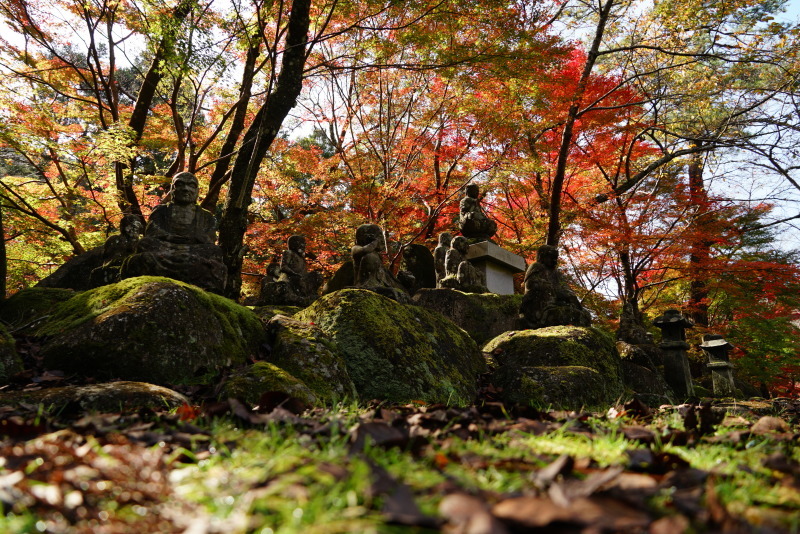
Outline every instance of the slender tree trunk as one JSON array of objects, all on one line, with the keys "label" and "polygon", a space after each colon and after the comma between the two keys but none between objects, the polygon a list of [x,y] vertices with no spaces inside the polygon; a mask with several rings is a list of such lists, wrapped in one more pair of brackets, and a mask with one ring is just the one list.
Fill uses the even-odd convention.
[{"label": "slender tree trunk", "polygon": [[694,208],[695,214],[693,222],[694,229],[691,233],[689,268],[690,292],[688,305],[690,316],[698,326],[709,327],[708,304],[708,298],[709,292],[707,284],[708,273],[707,267],[711,254],[711,242],[709,238],[709,232],[713,231],[710,227],[713,216],[709,211],[710,205],[703,179],[704,161],[704,156],[702,152],[698,152],[692,155],[688,169],[690,202]]},{"label": "slender tree trunk", "polygon": [[[156,50],[152,61],[145,76],[127,126],[135,133],[131,144],[137,144],[143,136],[148,114],[155,96],[158,85],[165,75],[164,63],[173,53],[178,30],[181,24],[194,6],[194,0],[181,0],[172,13],[169,24],[165,30]],[[122,211],[128,213],[142,214],[140,206],[133,187],[133,160],[126,164],[119,162],[115,164],[115,174],[116,184],[119,195],[118,203]]]},{"label": "slender tree trunk", "polygon": [[597,59],[605,28],[613,5],[615,0],[606,0],[601,7],[593,41],[587,56],[587,59],[566,118],[559,150],[556,169],[550,194],[548,230],[546,244],[557,246],[560,238],[561,230],[560,220],[562,195],[566,173],[567,160],[572,143],[574,125],[579,114],[582,100],[594,65]]},{"label": "slender tree trunk", "polygon": [[2,241],[0,244],[0,300],[5,299],[7,288],[7,261],[5,239],[5,233],[3,221],[3,208],[1,203],[0,206],[0,237]]},{"label": "slender tree trunk", "polygon": [[241,286],[241,269],[244,252],[244,238],[247,227],[247,216],[255,180],[261,164],[283,121],[295,103],[301,91],[309,24],[310,0],[295,0],[292,5],[281,70],[275,89],[269,96],[266,102],[258,111],[253,122],[246,132],[234,163],[220,226],[220,246],[223,252],[223,260],[228,270],[228,276],[225,293],[229,298],[238,299]]},{"label": "slender tree trunk", "polygon": [[220,159],[216,164],[210,180],[208,192],[200,205],[213,213],[218,202],[221,188],[229,179],[228,171],[235,147],[244,129],[248,106],[251,96],[252,86],[256,62],[260,49],[260,45],[254,44],[248,50],[243,72],[239,98],[230,129],[220,152]]}]

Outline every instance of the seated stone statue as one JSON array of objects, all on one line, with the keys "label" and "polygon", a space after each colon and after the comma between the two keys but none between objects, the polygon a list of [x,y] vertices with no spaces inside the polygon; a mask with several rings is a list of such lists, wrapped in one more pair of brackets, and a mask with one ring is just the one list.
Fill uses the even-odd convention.
[{"label": "seated stone statue", "polygon": [[356,243],[350,251],[353,259],[354,279],[354,286],[371,290],[396,300],[407,300],[407,295],[405,289],[402,285],[383,264],[380,253],[386,250],[385,241],[383,231],[377,224],[362,224],[356,231]]},{"label": "seated stone statue", "polygon": [[495,222],[488,217],[480,205],[478,197],[479,193],[479,187],[475,184],[471,184],[466,187],[465,195],[460,202],[460,214],[459,221],[461,234],[466,237],[474,241],[483,241],[488,240],[497,232],[497,226]]},{"label": "seated stone statue", "polygon": [[418,290],[424,288],[432,288],[436,287],[436,276],[433,256],[429,249],[425,246],[420,244],[410,244],[403,247],[401,269],[397,274],[397,278],[412,295]]},{"label": "seated stone statue", "polygon": [[446,271],[446,275],[440,282],[440,286],[444,288],[456,289],[464,292],[477,293],[484,293],[488,292],[484,273],[479,270],[466,259],[469,243],[467,239],[463,236],[458,236],[452,240],[450,248],[447,253],[445,263]]},{"label": "seated stone statue", "polygon": [[436,278],[436,287],[441,287],[441,281],[446,275],[446,267],[445,269],[446,256],[451,244],[452,236],[449,232],[442,232],[439,236],[438,244],[433,252]]},{"label": "seated stone statue", "polygon": [[123,261],[129,256],[134,253],[143,229],[142,219],[139,215],[127,214],[122,219],[120,223],[120,233],[110,236],[103,246],[103,264],[91,271],[91,283],[94,288],[120,281],[120,271]]},{"label": "seated stone statue", "polygon": [[164,276],[196,285],[210,291],[223,293],[227,271],[222,261],[222,250],[214,244],[216,240],[216,220],[212,214],[197,205],[198,191],[198,181],[192,173],[182,172],[173,177],[170,190],[171,201],[156,207],[150,215],[145,231],[145,237],[138,242],[135,253],[124,261],[121,271],[122,278],[146,275]]},{"label": "seated stone statue", "polygon": [[557,268],[558,251],[554,246],[544,245],[537,250],[537,261],[528,268],[524,280],[525,293],[520,308],[520,321],[523,328],[535,329],[550,326],[565,325],[590,326],[591,320],[590,315],[570,288]]},{"label": "seated stone statue", "polygon": [[308,306],[314,298],[313,292],[314,288],[306,269],[306,238],[301,235],[293,235],[288,239],[287,249],[283,252],[279,266],[277,280],[268,275],[262,282],[262,297],[260,301],[264,304],[279,305]]}]

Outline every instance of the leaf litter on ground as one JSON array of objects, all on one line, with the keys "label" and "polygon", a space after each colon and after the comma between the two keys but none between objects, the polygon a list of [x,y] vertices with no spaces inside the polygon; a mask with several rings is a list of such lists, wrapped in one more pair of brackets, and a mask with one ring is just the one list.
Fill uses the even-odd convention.
[{"label": "leaf litter on ground", "polygon": [[739,408],[734,414],[710,403],[653,409],[634,401],[601,414],[538,410],[492,401],[464,408],[418,404],[394,405],[374,401],[366,407],[307,408],[289,397],[272,394],[252,407],[234,399],[179,408],[175,413],[147,409],[132,413],[52,414],[33,404],[0,408],[0,500],[5,515],[0,524],[8,532],[129,532],[143,528],[156,532],[332,532],[381,531],[385,528],[468,533],[491,532],[792,532],[800,528],[800,455],[796,447],[798,402],[782,400],[780,409],[767,414]]}]

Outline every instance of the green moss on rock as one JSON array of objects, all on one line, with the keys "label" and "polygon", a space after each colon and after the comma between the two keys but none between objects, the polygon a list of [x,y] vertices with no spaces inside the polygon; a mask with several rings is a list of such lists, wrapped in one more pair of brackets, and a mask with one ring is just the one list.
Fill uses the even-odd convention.
[{"label": "green moss on rock", "polygon": [[268,328],[270,336],[271,352],[268,360],[303,381],[322,401],[332,402],[357,398],[355,387],[347,371],[347,367],[335,343],[319,328],[311,324],[281,315],[277,315],[269,321]]},{"label": "green moss on rock", "polygon": [[265,337],[264,325],[252,311],[223,297],[206,292],[195,286],[162,277],[136,277],[81,293],[55,307],[51,317],[35,331],[36,335],[45,338],[42,353],[46,367],[105,379],[114,378],[145,381],[161,384],[206,383],[224,367],[244,363],[248,355],[255,353]]},{"label": "green moss on rock", "polygon": [[613,384],[609,384],[597,370],[582,366],[534,366],[536,367],[502,368],[495,374],[496,384],[502,384],[504,397],[506,401],[541,407],[553,407],[567,409],[579,409],[605,406],[609,402],[615,400],[620,390]]},{"label": "green moss on rock", "polygon": [[257,404],[264,393],[271,392],[281,392],[298,399],[307,404],[314,404],[318,401],[317,397],[306,384],[289,373],[273,364],[268,362],[256,362],[255,364],[235,370],[229,377],[224,386],[223,395],[227,397],[232,397],[251,405]]},{"label": "green moss on rock", "polygon": [[377,398],[400,402],[416,400],[465,404],[471,401],[476,391],[476,378],[485,368],[485,363],[475,343],[466,332],[441,315],[419,307],[401,304],[367,290],[345,289],[324,296],[294,316],[298,320],[314,323],[333,340],[345,360],[348,372],[361,399]]},{"label": "green moss on rock", "polygon": [[0,301],[0,321],[16,329],[30,325],[35,326],[36,320],[51,314],[55,305],[70,299],[76,295],[75,291],[71,289],[35,287],[19,291],[7,299]]},{"label": "green moss on rock", "polygon": [[523,295],[499,295],[491,293],[467,293],[452,289],[421,289],[414,296],[413,300],[414,304],[436,312],[443,315],[467,332],[479,346],[504,332],[515,330]]},{"label": "green moss on rock", "polygon": [[[621,363],[612,339],[595,328],[570,326],[554,326],[533,330],[525,330],[505,333],[485,344],[484,351],[492,355],[498,366],[493,378],[495,385],[503,387],[505,397],[521,403],[526,394],[515,390],[521,383],[513,378],[518,370],[524,368],[537,368],[538,372],[528,377],[532,380],[541,380],[545,389],[551,385],[558,384],[552,392],[546,391],[547,403],[562,406],[578,407],[591,404],[613,402],[624,392],[621,369]],[[565,372],[555,370],[553,378],[544,380],[545,370],[564,368],[588,368],[596,372],[603,384],[603,388],[593,388],[591,380],[584,384],[580,378],[571,384],[563,380]],[[529,399],[537,403],[541,402],[541,397],[538,393]],[[583,388],[592,388],[592,393],[585,392]]]},{"label": "green moss on rock", "polygon": [[76,409],[89,412],[112,412],[119,413],[132,412],[142,408],[163,409],[174,409],[189,401],[182,395],[168,388],[146,383],[122,381],[84,386],[71,386],[52,388],[32,392],[26,391],[11,392],[0,394],[0,403],[12,405],[21,403],[32,404],[40,404],[46,409],[52,409],[60,413],[65,409]]},{"label": "green moss on rock", "polygon": [[6,384],[11,376],[23,370],[23,363],[16,351],[15,340],[9,333],[4,326],[0,325],[0,385]]}]

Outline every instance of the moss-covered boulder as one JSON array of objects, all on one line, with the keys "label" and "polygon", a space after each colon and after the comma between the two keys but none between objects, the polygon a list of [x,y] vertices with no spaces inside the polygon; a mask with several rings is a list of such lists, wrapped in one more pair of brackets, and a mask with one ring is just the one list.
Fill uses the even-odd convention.
[{"label": "moss-covered boulder", "polygon": [[256,405],[264,393],[273,392],[280,392],[295,398],[307,404],[314,404],[318,403],[318,398],[305,383],[270,362],[256,362],[255,364],[237,369],[231,373],[223,387],[223,396],[235,398],[250,405]]},{"label": "moss-covered boulder", "polygon": [[514,331],[516,327],[523,295],[499,295],[491,293],[467,293],[452,289],[441,288],[439,289],[421,289],[413,297],[414,304],[434,311],[446,317],[463,329],[472,337],[479,346],[507,331]]},{"label": "moss-covered boulder", "polygon": [[367,290],[346,289],[323,296],[310,306],[295,315],[296,319],[313,323],[329,336],[339,349],[359,396],[363,399],[377,398],[400,402],[414,400],[465,404],[471,401],[476,391],[476,378],[485,369],[485,363],[475,343],[465,332],[443,316],[420,307],[401,304]]},{"label": "moss-covered boulder", "polygon": [[594,327],[554,326],[538,329],[507,332],[488,342],[484,347],[484,351],[491,354],[498,366],[493,376],[494,384],[503,388],[505,397],[510,400],[541,405],[546,404],[569,408],[609,403],[617,400],[624,392],[620,359],[612,340]]},{"label": "moss-covered boulder", "polygon": [[[55,288],[35,287],[19,291],[7,299],[0,301],[0,321],[15,328],[35,327],[38,320],[51,314],[55,305],[70,299],[77,294],[73,289]],[[26,333],[30,330],[26,329]]]},{"label": "moss-covered boulder", "polygon": [[314,325],[281,315],[275,315],[268,324],[270,352],[269,361],[301,380],[322,400],[330,402],[357,398],[355,387],[349,376],[345,362],[336,345],[327,334]]},{"label": "moss-covered boulder", "polygon": [[244,363],[248,356],[255,353],[265,338],[265,330],[259,318],[250,310],[223,297],[206,292],[195,286],[162,277],[136,277],[81,293],[55,307],[49,319],[36,330],[36,335],[44,338],[42,353],[46,367],[103,379],[116,378],[166,384],[206,383],[223,368]]},{"label": "moss-covered boulder", "polygon": [[23,370],[23,363],[16,350],[15,341],[4,326],[0,325],[0,385],[8,384],[8,379],[15,374]]},{"label": "moss-covered boulder", "polygon": [[499,369],[494,375],[496,382],[503,384],[503,396],[506,401],[535,406],[545,409],[552,407],[575,409],[600,407],[616,399],[620,392],[619,388],[605,379],[597,370],[583,366],[539,366],[514,368],[506,366]]},{"label": "moss-covered boulder", "polygon": [[61,413],[66,409],[87,412],[110,412],[119,413],[132,412],[142,408],[161,409],[173,409],[189,402],[184,396],[170,389],[148,383],[122,381],[82,386],[71,386],[51,388],[37,391],[19,391],[0,394],[0,404],[13,405],[20,403],[31,404],[41,404],[46,410],[51,408]]}]

